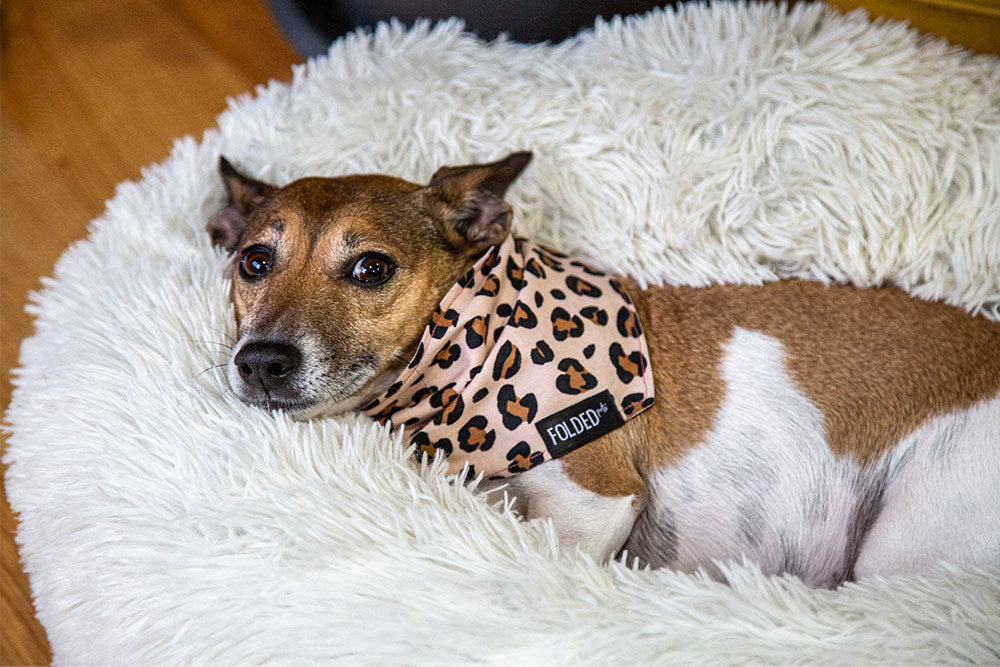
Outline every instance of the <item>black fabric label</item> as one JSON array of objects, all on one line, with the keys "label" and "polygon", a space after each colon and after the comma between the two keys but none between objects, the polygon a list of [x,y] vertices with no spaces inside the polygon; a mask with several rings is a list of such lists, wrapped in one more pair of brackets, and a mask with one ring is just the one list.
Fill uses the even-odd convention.
[{"label": "black fabric label", "polygon": [[543,419],[536,421],[536,427],[551,456],[557,458],[623,425],[625,421],[618,410],[609,391],[605,390]]}]

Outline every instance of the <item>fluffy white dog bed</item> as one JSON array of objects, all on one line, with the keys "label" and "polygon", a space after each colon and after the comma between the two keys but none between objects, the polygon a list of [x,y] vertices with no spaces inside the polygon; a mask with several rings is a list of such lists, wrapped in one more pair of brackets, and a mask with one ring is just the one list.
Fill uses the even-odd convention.
[{"label": "fluffy white dog bed", "polygon": [[200,143],[187,138],[140,182],[123,185],[86,240],[68,250],[32,306],[38,333],[25,342],[9,413],[8,495],[21,520],[18,539],[41,619],[60,663],[343,661],[353,663],[947,662],[1000,660],[1000,573],[953,570],[810,591],[795,579],[762,577],[751,565],[730,565],[728,586],[697,576],[597,564],[558,546],[547,522],[525,524],[436,469],[415,470],[397,439],[364,417],[301,423],[244,406],[227,391],[221,370],[235,327],[227,301],[229,260],[211,247],[203,224],[223,203],[215,166],[220,151],[257,177],[281,183],[302,175],[378,171],[422,181],[439,165],[493,159],[515,149],[533,149],[536,159],[510,192],[519,231],[648,281],[698,284],[795,276],[868,285],[885,281],[998,318],[1000,300],[1000,59],[974,56],[893,24],[872,24],[862,15],[841,16],[825,6],[798,4],[793,11],[777,6],[691,6],[604,25],[556,47],[480,43],[453,23],[348,36],[323,57],[298,69],[291,85],[274,84],[234,103]]}]

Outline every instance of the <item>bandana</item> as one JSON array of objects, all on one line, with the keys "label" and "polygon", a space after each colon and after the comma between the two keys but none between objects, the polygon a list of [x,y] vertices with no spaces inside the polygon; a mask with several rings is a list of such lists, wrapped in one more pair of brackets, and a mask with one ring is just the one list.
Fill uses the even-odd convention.
[{"label": "bandana", "polygon": [[362,411],[379,421],[403,428],[405,438],[416,447],[416,457],[447,457],[451,474],[470,466],[469,476],[510,476],[575,449],[618,427],[653,403],[653,384],[644,337],[635,308],[618,280],[555,251],[509,235],[502,244],[492,247],[446,294],[423,334],[416,353],[398,380]]}]

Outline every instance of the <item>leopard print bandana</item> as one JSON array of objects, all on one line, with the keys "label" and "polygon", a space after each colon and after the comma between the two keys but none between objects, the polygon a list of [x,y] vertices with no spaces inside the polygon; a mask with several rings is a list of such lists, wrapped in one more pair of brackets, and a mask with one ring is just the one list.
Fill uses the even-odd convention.
[{"label": "leopard print bandana", "polygon": [[502,244],[493,247],[452,287],[433,314],[411,362],[391,388],[362,410],[376,420],[403,427],[404,437],[416,447],[416,456],[447,456],[451,474],[470,466],[469,476],[509,476],[566,453],[622,425],[624,421],[652,405],[653,384],[644,337],[634,305],[617,280],[564,255],[510,235]]}]

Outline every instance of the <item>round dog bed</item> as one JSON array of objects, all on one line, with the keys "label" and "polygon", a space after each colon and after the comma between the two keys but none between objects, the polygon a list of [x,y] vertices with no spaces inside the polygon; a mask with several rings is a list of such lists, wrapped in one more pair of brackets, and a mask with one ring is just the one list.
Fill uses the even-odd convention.
[{"label": "round dog bed", "polygon": [[228,391],[222,370],[236,328],[227,298],[229,258],[212,247],[203,225],[224,201],[215,166],[221,152],[257,178],[281,184],[300,176],[379,171],[425,181],[438,166],[499,158],[512,150],[531,149],[536,159],[509,192],[518,232],[651,283],[759,282],[789,275],[864,285],[887,283],[998,318],[1000,308],[1000,59],[969,54],[894,24],[872,24],[862,15],[841,16],[827,6],[799,3],[792,10],[775,4],[692,6],[604,24],[558,46],[481,43],[452,22],[350,35],[296,71],[291,85],[274,84],[234,102],[202,140],[181,139],[169,159],[120,189],[85,241],[68,249],[32,306],[38,333],[25,342],[8,419],[7,495],[21,522],[17,540],[57,663],[295,662],[341,660],[354,663],[920,662],[1000,660],[1000,572],[953,569],[811,591],[796,579],[763,577],[751,564],[727,564],[725,585],[699,576],[599,564],[558,545],[547,521],[523,523],[435,467],[415,469],[395,436],[361,415],[304,423],[244,406]]}]

